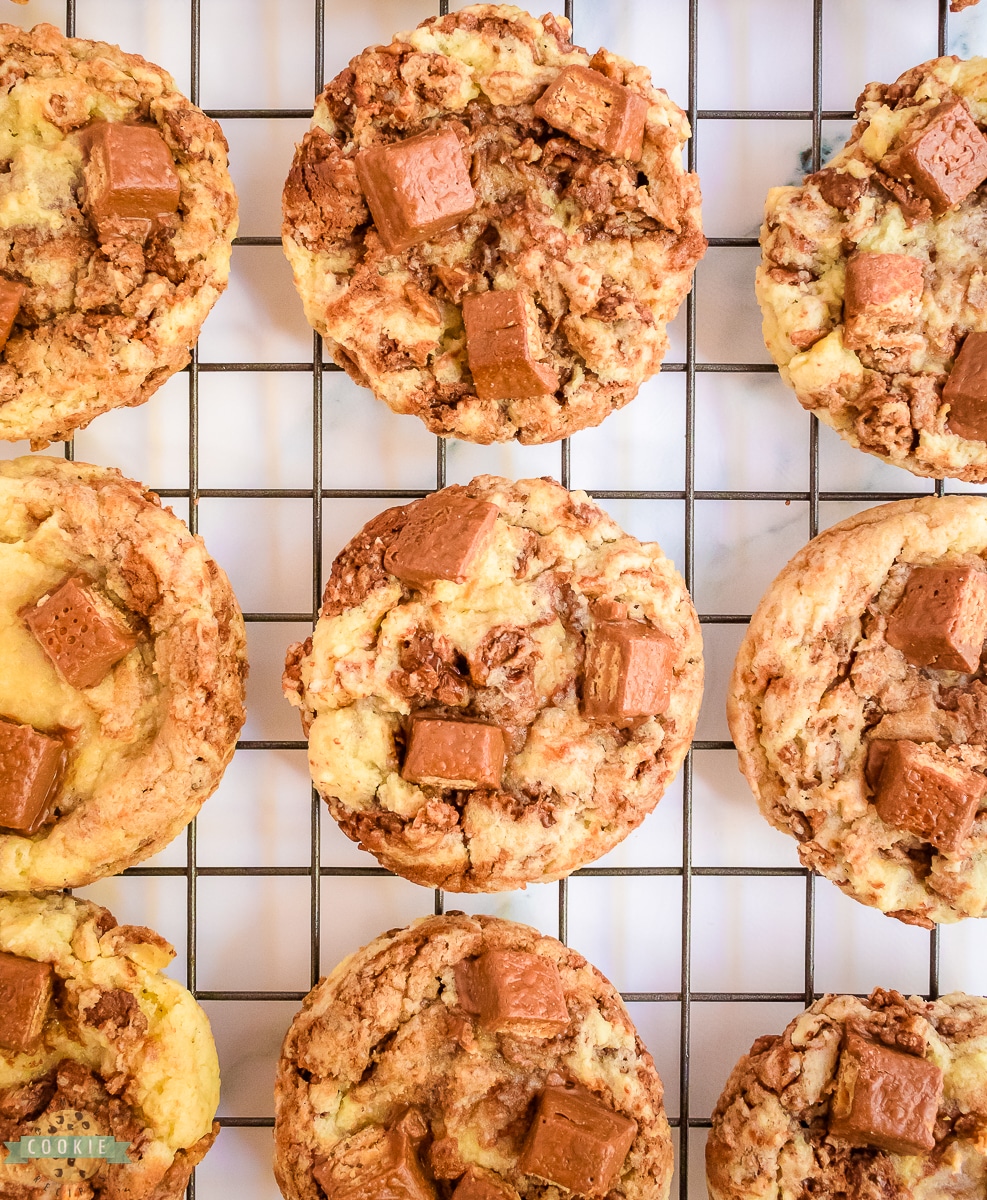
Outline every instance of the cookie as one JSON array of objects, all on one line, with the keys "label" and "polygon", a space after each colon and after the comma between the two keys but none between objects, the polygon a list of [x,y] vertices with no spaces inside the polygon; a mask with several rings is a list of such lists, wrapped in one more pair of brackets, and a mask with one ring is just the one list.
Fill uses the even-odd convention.
[{"label": "cookie", "polygon": [[581,955],[530,927],[490,917],[448,912],[384,934],[340,964],[310,992],[285,1039],[275,1085],[275,1175],[286,1200],[379,1200],[398,1195],[412,1200],[524,1200],[570,1194],[666,1200],[674,1163],[661,1082],[617,992]]},{"label": "cookie", "polygon": [[954,495],[905,500],[866,511],[823,532],[792,559],[762,598],[737,656],[728,697],[728,719],[743,771],[769,823],[796,838],[802,863],[831,879],[850,896],[907,922],[927,927],[987,911],[984,871],[987,850],[987,676],[981,658],[987,624],[987,498]]},{"label": "cookie", "polygon": [[699,622],[682,580],[658,546],[628,537],[584,492],[570,492],[548,479],[514,481],[482,476],[374,517],[334,561],[314,637],[289,649],[284,680],[285,695],[302,713],[313,780],[342,830],[391,870],[421,884],[459,891],[498,891],[559,878],[613,848],[654,808],[690,746],[701,698],[703,671]]},{"label": "cookie", "polygon": [[975,482],[987,481],[987,277],[983,269],[980,231],[986,209],[982,185],[987,176],[987,106],[981,98],[987,82],[987,58],[943,57],[909,70],[892,85],[868,84],[857,103],[858,122],[848,143],[822,171],[807,176],[802,186],[775,188],[769,193],[761,239],[763,257],[756,283],[768,349],[801,403],[853,445],[920,476],[947,476]]},{"label": "cookie", "polygon": [[925,1198],[980,1195],[984,1185],[983,1132],[987,1122],[987,1065],[983,1042],[987,1029],[987,1001],[957,992],[930,1003],[878,988],[867,998],[828,994],[794,1019],[780,1036],[761,1036],[735,1067],[716,1106],[706,1149],[707,1184],[711,1200],[757,1200],[784,1196]]},{"label": "cookie", "polygon": [[[6,1200],[34,1200],[43,1195],[71,1196],[75,1200],[126,1197],[130,1200],[180,1200],[193,1168],[205,1155],[220,1130],[213,1120],[219,1101],[219,1065],[207,1017],[187,990],[161,973],[174,957],[172,946],[148,928],[120,925],[104,907],[63,894],[40,896],[20,894],[0,897],[0,1142],[7,1143],[0,1166],[0,1191]],[[103,1157],[37,1157],[65,1137],[104,1138]]]},{"label": "cookie", "polygon": [[632,399],[641,383],[657,372],[669,346],[665,330],[690,288],[693,269],[704,251],[698,180],[682,168],[681,155],[690,130],[684,113],[650,82],[649,71],[602,49],[592,56],[571,43],[569,21],[546,14],[539,20],[514,6],[479,4],[428,21],[356,56],[316,100],[312,129],[298,146],[283,194],[283,242],[309,322],[325,339],[336,362],[396,412],[417,414],[433,433],[479,442],[547,443],[599,422]]},{"label": "cookie", "polygon": [[0,782],[0,890],[39,890],[80,886],[145,859],[168,843],[185,827],[217,785],[232,754],[244,718],[245,634],[241,615],[227,579],[200,542],[154,495],[111,469],[37,456],[0,463]]},{"label": "cookie", "polygon": [[68,436],[108,409],[144,403],[166,379],[186,365],[203,321],[227,283],[238,206],[227,167],[227,146],[219,126],[181,95],[167,72],[112,45],[63,37],[53,25],[41,24],[29,32],[0,24],[0,162],[0,207],[4,232],[0,253],[0,439],[30,439],[34,449]]}]

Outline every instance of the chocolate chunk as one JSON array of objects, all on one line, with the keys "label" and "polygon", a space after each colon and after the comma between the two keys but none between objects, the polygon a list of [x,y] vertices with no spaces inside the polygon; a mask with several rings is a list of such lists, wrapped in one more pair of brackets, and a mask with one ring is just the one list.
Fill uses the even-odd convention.
[{"label": "chocolate chunk", "polygon": [[109,670],[137,645],[138,639],[114,606],[98,595],[86,579],[76,576],[69,578],[54,592],[34,606],[22,611],[25,622],[55,666],[71,686],[82,689],[96,685],[105,677]]},{"label": "chocolate chunk", "polygon": [[887,642],[902,652],[908,662],[917,665],[972,673],[978,669],[987,629],[987,572],[971,567],[916,567],[910,575],[903,597],[889,618],[886,635]]},{"label": "chocolate chunk", "polygon": [[589,719],[609,721],[661,714],[668,708],[675,653],[673,642],[658,630],[634,620],[617,620],[597,623],[588,635],[581,710]]},{"label": "chocolate chunk", "polygon": [[12,331],[14,321],[18,313],[26,290],[25,285],[0,278],[0,349],[4,348]]},{"label": "chocolate chunk", "polygon": [[942,391],[942,401],[950,406],[947,421],[948,428],[958,436],[987,442],[987,333],[969,333],[965,338]]},{"label": "chocolate chunk", "polygon": [[117,221],[138,223],[128,228],[145,236],[149,234],[156,218],[177,211],[181,189],[172,154],[160,132],[151,126],[104,122],[87,129],[88,157],[83,169],[85,184],[84,208],[99,233]]},{"label": "chocolate chunk", "polygon": [[423,133],[389,145],[374,147],[358,152],[355,159],[356,173],[381,240],[389,253],[399,253],[457,224],[475,207],[476,199],[460,141],[452,129],[437,133]]},{"label": "chocolate chunk", "polygon": [[35,1048],[41,1036],[52,996],[53,969],[50,964],[0,951],[0,1048],[28,1053]]},{"label": "chocolate chunk", "polygon": [[877,791],[884,766],[893,741],[882,738],[874,738],[868,745],[864,771],[865,779],[872,793]]},{"label": "chocolate chunk", "polygon": [[611,1110],[585,1089],[549,1085],[542,1091],[536,1117],[529,1131],[518,1165],[523,1174],[533,1175],[583,1195],[604,1195],[617,1180],[637,1132],[637,1122]]},{"label": "chocolate chunk", "polygon": [[868,188],[868,180],[859,179],[848,173],[832,168],[827,168],[806,177],[805,184],[816,185],[823,200],[832,207],[845,211],[855,207]]},{"label": "chocolate chunk", "polygon": [[425,1176],[414,1143],[404,1129],[396,1128],[386,1132],[381,1141],[379,1158],[365,1167],[356,1177],[337,1181],[334,1177],[334,1164],[327,1160],[317,1163],[312,1173],[330,1200],[436,1200],[436,1186]]},{"label": "chocolate chunk", "polygon": [[465,583],[471,564],[493,529],[499,510],[496,505],[473,499],[462,492],[445,489],[422,499],[407,509],[408,519],[385,553],[384,567],[407,584],[418,587],[438,579]]},{"label": "chocolate chunk", "polygon": [[555,392],[560,384],[558,374],[548,365],[534,360],[529,339],[528,317],[523,293],[520,288],[465,295],[462,304],[469,364],[477,395],[484,400],[500,400],[530,398]]},{"label": "chocolate chunk", "polygon": [[569,1016],[557,966],[548,959],[533,953],[492,949],[474,960],[460,962],[454,970],[460,1005],[467,1011],[478,1015],[482,1026],[494,1032],[505,1032],[542,1038],[552,1037],[568,1029]]},{"label": "chocolate chunk", "polygon": [[401,774],[402,778],[411,782],[442,787],[485,788],[499,788],[504,771],[506,752],[506,738],[501,727],[476,722],[439,717],[416,716],[412,719],[407,751]]},{"label": "chocolate chunk", "polygon": [[938,105],[924,128],[898,150],[886,156],[879,165],[891,176],[905,184],[910,183],[929,200],[935,212],[942,213],[958,205],[987,178],[987,140],[976,125],[964,100],[959,97],[954,97]]},{"label": "chocolate chunk", "polygon": [[921,260],[913,256],[898,254],[882,254],[857,251],[847,261],[844,301],[844,316],[848,323],[858,317],[879,315],[890,322],[908,323],[917,317],[923,290],[923,273]]},{"label": "chocolate chunk", "polygon": [[847,1032],[841,1053],[829,1121],[829,1133],[854,1145],[870,1145],[894,1154],[911,1155],[927,1153],[936,1147],[933,1132],[943,1088],[943,1073],[934,1063],[870,1041],[856,1032]]},{"label": "chocolate chunk", "polygon": [[0,827],[30,835],[38,831],[48,817],[52,801],[57,792],[65,760],[65,748],[61,740],[39,732],[30,726],[0,718]]},{"label": "chocolate chunk", "polygon": [[565,68],[551,83],[533,107],[535,114],[589,148],[637,162],[642,158],[644,132],[649,106],[645,98],[591,68],[575,65]]},{"label": "chocolate chunk", "polygon": [[970,834],[980,802],[987,790],[987,778],[946,755],[936,744],[898,740],[889,744],[880,773],[876,799],[876,812],[887,825],[913,833],[942,851],[955,853]]},{"label": "chocolate chunk", "polygon": [[518,1193],[512,1186],[489,1172],[482,1173],[471,1168],[457,1185],[452,1195],[452,1200],[517,1200]]}]

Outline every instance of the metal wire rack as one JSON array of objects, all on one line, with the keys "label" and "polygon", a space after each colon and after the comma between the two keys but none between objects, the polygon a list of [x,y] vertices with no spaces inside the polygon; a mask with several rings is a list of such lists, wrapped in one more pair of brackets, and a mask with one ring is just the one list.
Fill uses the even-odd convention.
[{"label": "metal wire rack", "polygon": [[[780,866],[706,867],[693,865],[693,755],[683,766],[681,866],[592,867],[576,872],[575,877],[674,877],[680,880],[681,975],[676,990],[624,992],[627,1002],[678,1003],[678,1106],[669,1118],[677,1133],[677,1193],[681,1200],[705,1194],[703,1182],[690,1167],[690,1137],[711,1123],[695,1113],[690,1094],[693,1004],[762,1002],[810,1003],[817,996],[815,955],[816,907],[814,876],[800,868]],[[324,504],[338,499],[379,500],[382,504],[425,494],[420,491],[332,488],[323,462],[323,390],[326,373],[339,370],[324,358],[320,339],[313,335],[310,361],[201,361],[197,350],[188,369],[188,488],[159,489],[163,498],[187,500],[189,527],[197,533],[200,499],[297,499],[311,502],[311,609],[301,612],[246,612],[248,623],[313,623],[318,613],[323,583],[322,559]],[[200,487],[200,378],[210,372],[272,372],[308,374],[312,382],[311,487],[296,489]],[[692,984],[693,880],[707,876],[756,878],[791,877],[804,880],[804,961],[802,989],[788,992],[698,991]],[[599,500],[666,500],[682,502],[684,511],[684,577],[694,594],[697,503],[720,500],[802,502],[808,510],[807,540],[820,530],[820,502],[877,502],[916,494],[910,491],[825,491],[820,488],[819,431],[815,417],[809,421],[807,490],[702,490],[696,487],[696,381],[701,373],[772,373],[777,369],[765,364],[697,360],[697,304],[694,292],[687,300],[684,361],[666,363],[663,372],[685,374],[684,487],[670,490],[592,490]],[[295,877],[309,880],[310,981],[313,986],[332,963],[321,962],[322,880],[387,875],[380,867],[326,865],[321,858],[322,803],[313,791],[310,809],[310,861],[306,867],[198,866],[196,822],[188,828],[186,866],[140,866],[124,873],[129,876],[176,877],[185,883],[187,984],[200,1001],[301,1001],[304,991],[204,990],[197,986],[197,905],[200,880],[215,877]],[[812,103],[809,109],[699,109],[699,0],[682,0],[688,7],[688,113],[694,133],[688,148],[688,166],[694,170],[705,123],[726,120],[811,122],[811,169],[820,167],[824,121],[851,120],[851,112],[823,110],[822,66],[825,0],[810,0],[812,11]],[[325,84],[327,0],[312,0],[312,44],[298,52],[310,56],[315,95]],[[204,0],[187,0],[190,12],[190,96],[198,104],[200,95]],[[310,118],[311,109],[279,108],[210,109],[208,114],[224,123]],[[267,750],[304,752],[303,740],[256,740],[240,741],[238,755]],[[936,929],[928,944],[928,995],[939,993],[940,937]],[[558,884],[557,934],[565,942],[569,931],[570,887],[564,880]],[[699,619],[708,627],[746,624],[749,613],[702,612]],[[561,442],[557,476],[564,485],[580,486],[573,474],[570,441]],[[224,1116],[224,1128],[268,1128],[274,1122],[267,1116]],[[948,0],[938,0],[935,34],[940,55],[947,46]],[[65,0],[64,30],[71,36],[88,0]],[[447,444],[437,438],[435,457],[435,487],[446,486]],[[279,247],[281,239],[273,235],[238,237],[237,247]],[[711,239],[712,248],[749,248],[758,245],[755,238],[723,237]],[[728,752],[733,745],[724,739],[695,741],[694,752]],[[581,8],[592,0],[564,0],[578,42]],[[432,907],[441,913],[447,899],[436,890]],[[187,1195],[194,1200],[197,1186],[193,1177]],[[448,0],[439,0],[439,13],[448,12]],[[73,457],[73,443],[65,443],[65,457]],[[733,1062],[721,1063],[723,1079]],[[935,492],[942,495],[943,481],[935,482]]]}]

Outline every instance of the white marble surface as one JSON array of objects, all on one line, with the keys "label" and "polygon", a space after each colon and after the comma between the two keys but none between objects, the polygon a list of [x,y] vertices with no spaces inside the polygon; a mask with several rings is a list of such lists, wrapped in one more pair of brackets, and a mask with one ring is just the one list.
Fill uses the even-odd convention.
[{"label": "white marble surface", "polygon": [[[801,878],[693,878],[691,984],[698,991],[802,992],[805,887]],[[302,489],[311,486],[311,381],[305,373],[201,374],[200,487]],[[199,878],[197,914],[198,988],[303,992],[310,983],[309,882],[303,878]],[[699,108],[809,109],[812,97],[812,0],[698,0]],[[806,491],[809,479],[809,420],[774,375],[707,374],[697,381],[695,483],[700,490]],[[313,0],[202,0],[201,101],[209,108],[309,107],[313,98]],[[569,938],[624,990],[678,992],[681,978],[682,881],[678,876],[574,879],[568,889]],[[311,804],[303,752],[241,750],[198,822],[199,866],[304,867],[309,861]],[[199,528],[249,611],[303,611],[311,607],[311,504],[306,500],[205,499],[199,503]],[[776,572],[809,535],[807,502],[698,500],[695,507],[695,598],[704,613],[748,613]],[[766,186],[796,178],[812,135],[807,121],[700,120],[696,142],[708,232],[713,237],[755,236]],[[669,373],[647,385],[629,408],[572,440],[572,486],[681,491],[685,478],[685,375]],[[326,378],[324,451],[326,487],[412,489],[435,486],[435,442],[414,419],[395,416],[340,374]],[[827,110],[846,111],[868,79],[891,77],[936,52],[937,0],[824,0],[823,104]],[[313,344],[279,249],[239,247],[229,289],[206,324],[199,347],[202,361],[307,361]],[[815,987],[861,991],[880,985],[923,991],[928,987],[929,936],[860,906],[817,881]],[[763,824],[728,750],[695,754],[692,862],[701,867],[797,866],[793,843]],[[179,375],[145,407],[106,415],[76,438],[76,457],[117,466],[155,488],[188,488],[188,385]],[[688,103],[688,0],[575,0],[576,39],[594,50],[600,43],[645,63],[678,103]],[[207,1001],[221,1053],[226,1117],[269,1118],[275,1056],[297,1002]],[[697,353],[700,362],[767,362],[751,285],[756,250],[715,247],[698,270]],[[432,910],[433,894],[400,880],[363,877],[322,881],[322,969],[381,931]],[[706,1117],[735,1058],[757,1034],[779,1029],[800,1004],[697,1002],[692,1007],[690,1115]],[[77,33],[113,40],[162,64],[189,86],[190,0],[77,0]],[[281,183],[305,120],[227,120],[244,235],[277,235]],[[226,1128],[198,1174],[198,1200],[275,1200],[269,1128]],[[356,52],[435,11],[425,0],[326,0],[326,73],[331,76]],[[300,731],[278,688],[283,651],[304,625],[251,624],[248,739],[295,739]],[[129,877],[87,889],[125,920],[151,924],[180,949],[173,974],[185,978],[186,880]],[[820,485],[824,491],[925,491],[926,483],[854,451],[825,429],[820,432]],[[682,863],[682,785],[678,780],[652,817],[605,860],[606,865],[679,867]],[[450,483],[486,470],[517,476],[560,472],[559,448],[479,447],[453,443],[447,459]],[[942,987],[987,990],[987,927],[971,922],[942,931]],[[683,565],[686,515],[682,500],[608,501],[612,513],[639,537],[656,538]],[[680,1112],[678,1001],[631,1006],[665,1079],[670,1113]],[[708,681],[699,737],[724,739],[724,688],[743,626],[705,625]],[[546,885],[508,896],[449,898],[450,906],[511,916],[556,931],[559,889]],[[333,500],[325,502],[324,563],[386,501]],[[951,50],[987,53],[987,13],[972,9],[949,20]],[[329,867],[373,865],[324,818],[321,862]],[[43,18],[64,26],[64,0],[33,0],[27,8],[0,0],[0,16],[25,26]],[[690,1136],[690,1197],[703,1197],[701,1127]],[[827,500],[819,511],[823,526],[867,505]],[[156,858],[160,865],[185,866],[184,837]],[[671,361],[683,361],[685,321],[674,329]],[[831,121],[823,128],[827,144],[839,144],[847,122]]]}]

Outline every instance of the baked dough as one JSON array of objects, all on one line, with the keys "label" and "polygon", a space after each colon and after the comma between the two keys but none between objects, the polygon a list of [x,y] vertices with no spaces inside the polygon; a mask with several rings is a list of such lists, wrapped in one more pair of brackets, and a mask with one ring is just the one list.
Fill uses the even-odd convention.
[{"label": "baked dough", "polygon": [[[39,1042],[31,1052],[0,1049],[0,1144],[31,1136],[44,1115],[74,1109],[94,1118],[100,1133],[130,1143],[130,1165],[103,1164],[96,1175],[76,1186],[72,1199],[180,1200],[194,1165],[202,1159],[220,1130],[213,1120],[219,1101],[219,1065],[207,1017],[186,989],[161,973],[175,955],[171,945],[146,927],[120,926],[104,907],[66,895],[37,896],[23,894],[0,897],[0,951],[53,966],[55,990]],[[56,1185],[30,1162],[16,1166],[0,1160],[0,1190],[5,1200],[33,1200],[55,1193]]]},{"label": "baked dough", "polygon": [[[384,555],[422,502],[385,511],[355,536],[334,561],[314,637],[289,649],[284,683],[286,698],[302,711],[313,781],[342,829],[390,869],[418,883],[460,891],[498,891],[559,878],[614,847],[652,811],[685,756],[693,736],[702,694],[703,667],[699,622],[682,579],[658,546],[626,535],[584,492],[571,492],[546,478],[514,482],[491,475],[437,494],[488,502],[499,510],[492,532],[461,584],[444,579],[411,588],[384,568]],[[673,645],[670,699],[664,714],[622,723],[588,719],[580,710],[586,639],[602,603],[667,636]],[[402,777],[400,757],[411,713],[422,709],[491,722],[508,732],[507,763],[502,786],[465,788],[412,783]]]},{"label": "baked dough", "polygon": [[[981,231],[985,208],[983,188],[973,190],[962,202],[935,216],[926,198],[887,173],[896,154],[941,104],[960,98],[979,128],[987,127],[987,58],[942,57],[908,70],[893,85],[868,84],[857,103],[858,122],[848,143],[821,172],[808,176],[801,186],[773,188],[768,195],[761,237],[763,259],[755,280],[767,347],[803,406],[831,426],[852,445],[921,476],[946,476],[979,483],[987,480],[987,441],[953,432],[942,390],[967,332],[987,332],[987,282],[982,263]],[[921,266],[919,293],[913,303],[867,314],[848,337],[844,307],[848,258],[856,252],[903,256]]]},{"label": "baked dough", "polygon": [[906,500],[868,510],[824,531],[790,561],[760,601],[737,657],[728,696],[728,720],[743,772],[770,824],[796,838],[802,863],[837,883],[848,895],[905,921],[925,926],[983,914],[987,908],[987,810],[980,809],[969,837],[953,852],[941,851],[916,835],[885,823],[876,810],[865,774],[870,744],[876,739],[903,739],[941,745],[949,759],[981,775],[987,770],[987,685],[982,664],[974,675],[913,665],[885,639],[889,617],[903,596],[912,566],[944,565],[982,569],[987,551],[987,498],[954,495]]},{"label": "baked dough", "polygon": [[[880,989],[865,999],[844,995],[826,995],[790,1023],[781,1036],[761,1036],[734,1069],[715,1108],[706,1150],[707,1180],[710,1200],[769,1200],[807,1195],[827,1200],[843,1197],[924,1200],[947,1196],[970,1200],[983,1194],[987,1177],[982,1146],[987,1118],[987,1062],[984,1049],[987,1032],[987,1001],[957,992],[930,1003]],[[927,1155],[901,1155],[870,1147],[851,1147],[844,1139],[827,1134],[827,1120],[833,1100],[841,1038],[850,1029],[878,1043],[934,1063],[944,1074],[944,1092],[935,1126],[935,1149]]]},{"label": "baked dough", "polygon": [[[0,890],[37,890],[81,886],[147,858],[173,839],[188,823],[217,785],[231,757],[244,716],[245,634],[241,615],[226,577],[198,540],[153,494],[111,469],[34,455],[0,465],[0,717],[67,738],[68,762],[50,821],[34,836],[0,831]],[[95,686],[81,689],[69,685],[25,625],[21,610],[80,572],[124,612],[139,632],[138,644]]]},{"label": "baked dough", "polygon": [[[167,72],[108,43],[66,38],[52,25],[37,25],[30,33],[5,23],[0,29],[0,277],[27,286],[16,323],[0,359],[0,439],[30,439],[34,449],[68,436],[108,409],[144,403],[166,379],[187,364],[202,323],[227,283],[238,206],[227,166],[227,145],[219,126],[181,95]],[[131,235],[99,240],[84,210],[83,177],[86,131],[98,122],[141,123],[159,130],[172,154],[181,186],[179,209],[145,241]]]},{"label": "baked dough", "polygon": [[[689,290],[694,266],[704,252],[698,179],[683,169],[680,155],[690,129],[684,113],[650,82],[649,71],[602,49],[592,57],[571,43],[569,21],[546,14],[539,20],[514,6],[478,4],[433,19],[355,57],[317,99],[311,131],[298,146],[284,192],[283,242],[309,322],[325,337],[336,362],[396,412],[417,414],[433,432],[481,443],[500,441],[549,442],[596,424],[631,400],[642,382],[657,372],[669,344],[664,330]],[[460,141],[478,198],[474,210],[459,224],[401,253],[387,253],[371,220],[354,162],[357,151],[427,132],[452,131]],[[559,377],[556,391],[520,400],[479,399],[468,367],[462,315],[463,295],[495,289],[523,289],[534,300],[542,362]],[[565,66],[589,66],[648,102],[643,157],[634,162],[588,147],[534,115],[533,105]]]},{"label": "baked dough", "polygon": [[[312,1170],[342,1174],[409,1105],[422,1116],[429,1130],[420,1152],[441,1200],[446,1200],[469,1167],[478,1167],[507,1200],[546,1200],[561,1194],[558,1188],[519,1172],[517,1162],[540,1088],[558,1079],[583,1086],[608,1108],[637,1121],[637,1133],[611,1194],[631,1200],[666,1200],[674,1164],[661,1082],[616,990],[581,955],[530,927],[490,917],[450,913],[387,932],[345,960],[308,995],[285,1040],[276,1080],[275,1174],[286,1200],[323,1200]],[[465,1009],[456,987],[455,964],[495,949],[534,954],[557,966],[570,1019],[565,1031],[549,1039],[490,1032]]]}]

